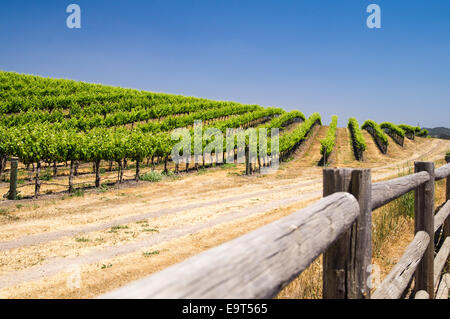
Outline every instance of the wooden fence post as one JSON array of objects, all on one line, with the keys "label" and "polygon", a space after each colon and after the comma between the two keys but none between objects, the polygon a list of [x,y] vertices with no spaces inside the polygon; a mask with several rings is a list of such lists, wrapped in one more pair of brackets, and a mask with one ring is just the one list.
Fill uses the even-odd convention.
[{"label": "wooden fence post", "polygon": [[371,193],[371,173],[370,169],[323,169],[323,183],[324,187],[323,192],[324,197],[336,192],[348,192],[355,196],[359,203],[360,207],[360,215],[354,225],[326,250],[323,256],[323,297],[327,299],[349,299],[370,298],[370,289],[367,282],[369,274],[367,271],[372,259],[372,240]]},{"label": "wooden fence post", "polygon": [[18,159],[16,158],[11,158],[11,162],[10,179],[10,186],[8,195],[8,199],[11,200],[15,200],[17,196],[17,177],[18,163]]},{"label": "wooden fence post", "polygon": [[245,173],[246,175],[250,175],[251,174],[250,169],[250,161],[249,152],[249,148],[246,144],[245,149]]},{"label": "wooden fence post", "polygon": [[[444,223],[443,232],[444,238],[449,237],[450,235],[450,218],[447,218]],[[450,199],[450,177],[449,175],[446,179],[446,201],[449,201]],[[450,155],[447,155],[445,158],[446,162],[449,163],[450,163]]]},{"label": "wooden fence post", "polygon": [[415,291],[425,290],[429,295],[429,299],[434,299],[434,276],[433,272],[434,264],[434,215],[435,193],[435,171],[433,162],[415,162],[415,173],[423,171],[429,172],[430,180],[418,187],[415,191],[415,233],[421,231],[425,231],[430,237],[429,245],[417,267],[415,274]]}]

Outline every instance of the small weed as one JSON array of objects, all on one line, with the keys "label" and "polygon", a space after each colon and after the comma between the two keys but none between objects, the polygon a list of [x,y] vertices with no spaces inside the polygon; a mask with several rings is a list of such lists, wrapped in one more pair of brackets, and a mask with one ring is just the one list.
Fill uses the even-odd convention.
[{"label": "small weed", "polygon": [[83,237],[82,237],[75,238],[75,241],[78,242],[87,242],[91,241],[87,238]]},{"label": "small weed", "polygon": [[73,194],[70,195],[71,197],[75,196],[76,197],[84,197],[85,193],[83,189],[76,189]]},{"label": "small weed", "polygon": [[46,169],[42,174],[40,177],[41,180],[46,181],[50,181],[52,178],[52,172],[51,174],[50,170]]},{"label": "small weed", "polygon": [[102,184],[100,188],[98,190],[99,193],[103,193],[108,191],[110,189],[106,184]]},{"label": "small weed", "polygon": [[0,215],[7,215],[8,214],[8,210],[4,209],[0,209]]},{"label": "small weed", "polygon": [[151,171],[142,175],[140,178],[143,181],[154,182],[158,182],[162,180],[162,174],[159,173],[155,171]]},{"label": "small weed", "polygon": [[158,229],[150,228],[146,228],[141,230],[144,232],[159,232],[159,230]]},{"label": "small weed", "polygon": [[207,173],[207,170],[203,168],[200,168],[197,173],[197,175],[202,175]]},{"label": "small weed", "polygon": [[149,222],[145,219],[143,220],[137,221],[136,224],[146,224]]},{"label": "small weed", "polygon": [[118,226],[113,226],[111,229],[111,231],[116,231],[122,229],[128,229],[128,226],[124,225],[116,225]]},{"label": "small weed", "polygon": [[158,255],[160,252],[157,250],[149,252],[143,252],[143,256],[145,257],[149,257],[153,255]]},{"label": "small weed", "polygon": [[108,264],[102,264],[101,269],[105,269],[113,267],[112,266],[112,264],[110,263]]},{"label": "small weed", "polygon": [[104,168],[100,168],[99,173],[101,174],[105,174],[106,173],[106,169]]},{"label": "small weed", "polygon": [[168,177],[170,177],[176,174],[172,171],[171,170],[167,170],[167,172],[164,172],[164,170],[161,174],[166,176]]},{"label": "small weed", "polygon": [[16,208],[20,210],[23,206],[22,204],[16,204]]}]

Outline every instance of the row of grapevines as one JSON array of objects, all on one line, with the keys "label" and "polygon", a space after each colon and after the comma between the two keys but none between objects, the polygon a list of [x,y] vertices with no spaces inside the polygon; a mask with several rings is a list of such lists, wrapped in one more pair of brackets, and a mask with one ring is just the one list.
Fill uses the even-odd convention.
[{"label": "row of grapevines", "polygon": [[336,133],[338,117],[336,115],[332,116],[332,120],[328,130],[327,133],[326,137],[320,141],[321,145],[321,151],[320,149],[321,155],[322,155],[327,158],[328,158],[332,151],[335,145]]},{"label": "row of grapevines", "polygon": [[363,124],[361,128],[372,132],[383,144],[388,145],[389,142],[387,136],[381,128],[375,121],[371,120],[366,120]]},{"label": "row of grapevines", "polygon": [[419,126],[414,127],[409,125],[403,124],[399,125],[408,135],[413,136],[415,135],[421,137],[427,137],[429,133],[428,130],[420,128]]},{"label": "row of grapevines", "polygon": [[397,126],[399,126],[399,128],[400,128],[406,132],[415,134],[416,128],[410,125],[405,124],[401,124]]},{"label": "row of grapevines", "polygon": [[380,124],[380,127],[398,144],[403,147],[404,143],[405,131],[396,125],[392,123],[388,122],[384,122]]},{"label": "row of grapevines", "polygon": [[287,112],[278,117],[275,118],[266,125],[263,126],[268,129],[277,128],[281,129],[285,126],[289,124],[294,120],[297,119],[301,119],[303,122],[306,119],[303,113],[297,110],[292,110],[294,111]]},{"label": "row of grapevines", "polygon": [[138,128],[144,132],[150,132],[167,131],[171,130],[175,128],[191,126],[197,120],[207,121],[212,119],[216,119],[228,116],[237,115],[264,109],[256,105],[243,105],[241,106],[229,106],[222,108],[214,109],[192,113],[176,117],[168,117],[160,122],[151,122],[137,125]]},{"label": "row of grapevines", "polygon": [[396,125],[390,122],[384,122],[380,124],[380,127],[383,129],[388,129],[389,131],[394,133],[401,137],[403,137],[405,136],[405,132],[403,129]]},{"label": "row of grapevines", "polygon": [[355,117],[351,117],[348,122],[348,127],[351,133],[352,140],[352,144],[355,150],[355,154],[357,155],[357,159],[361,159],[362,155],[362,154],[366,149],[366,142],[358,122]]},{"label": "row of grapevines", "polygon": [[305,140],[307,135],[313,126],[317,123],[321,125],[321,117],[319,113],[313,113],[308,119],[297,127],[290,133],[282,135],[279,140],[279,148],[280,156],[283,157],[288,153],[294,149],[304,140]]},{"label": "row of grapevines", "polygon": [[[153,132],[170,130],[179,127],[191,125],[197,120],[209,120],[226,116],[235,115],[253,111],[263,108],[256,105],[232,105],[219,108],[214,108],[190,113],[185,115],[177,116],[169,116],[159,122],[154,121],[143,124],[138,124],[141,130],[147,132]],[[58,113],[59,117],[57,122],[52,125],[55,129],[73,129],[81,131],[87,131],[96,127],[108,127],[119,126],[142,121],[147,120],[149,112],[143,110],[136,112],[117,112],[104,117],[97,115],[86,117],[74,117],[64,120],[64,116],[63,112],[51,112],[50,114]],[[40,119],[44,121],[35,121],[31,120],[15,123],[9,122],[7,126],[23,125],[29,123],[49,123],[53,122],[44,120],[48,118],[44,116]],[[35,111],[35,114],[46,113],[39,111]],[[2,120],[0,120],[1,125]]]},{"label": "row of grapevines", "polygon": [[100,123],[105,127],[127,124],[140,121],[144,121],[173,115],[186,114],[203,111],[229,107],[229,108],[258,107],[255,105],[244,105],[236,103],[223,102],[209,103],[208,104],[195,102],[196,103],[182,103],[175,105],[165,105],[150,107],[143,105],[134,106],[128,110],[117,110],[113,107],[108,107],[114,104],[96,104],[84,108],[78,107],[71,108],[68,112],[61,108],[50,110],[31,109],[25,112],[3,115],[0,119],[0,125],[9,126],[13,126],[33,122],[38,122],[42,123],[47,122],[53,123],[72,122],[69,126],[78,125],[80,129],[86,129],[97,126],[90,123]]},{"label": "row of grapevines", "polygon": [[423,137],[428,137],[429,135],[429,131],[426,129],[422,129],[417,133],[416,131],[416,136]]},{"label": "row of grapevines", "polygon": [[[26,125],[7,128],[0,126],[0,152],[12,156],[17,156],[25,163],[32,163],[40,161],[51,162],[60,162],[74,160],[94,162],[98,160],[121,160],[125,158],[136,159],[136,157],[145,158],[152,156],[168,156],[175,142],[171,140],[169,133],[154,134],[153,132],[145,132],[137,128],[132,129],[118,128],[95,128],[87,132],[79,132],[73,129],[63,130],[55,130],[51,125],[40,125],[31,123]],[[214,127],[222,129],[238,127],[259,119],[280,114],[284,111],[276,108],[259,110],[229,119],[214,123]]]}]

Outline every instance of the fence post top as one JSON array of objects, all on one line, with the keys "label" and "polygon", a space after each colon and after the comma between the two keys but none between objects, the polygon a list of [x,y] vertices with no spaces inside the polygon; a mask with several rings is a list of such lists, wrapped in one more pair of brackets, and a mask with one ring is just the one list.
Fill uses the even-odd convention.
[{"label": "fence post top", "polygon": [[361,172],[367,171],[371,171],[371,168],[335,168],[337,167],[332,168],[326,167],[328,168],[323,168],[323,171],[347,171],[351,172],[356,171],[363,171]]},{"label": "fence post top", "polygon": [[430,161],[415,161],[414,164],[417,165],[433,165],[434,167],[434,162]]}]

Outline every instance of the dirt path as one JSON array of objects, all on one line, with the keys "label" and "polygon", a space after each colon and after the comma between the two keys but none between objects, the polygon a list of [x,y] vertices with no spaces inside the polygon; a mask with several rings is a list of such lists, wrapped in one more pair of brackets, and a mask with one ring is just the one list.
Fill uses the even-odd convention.
[{"label": "dirt path", "polygon": [[337,128],[336,144],[335,149],[333,152],[332,159],[334,155],[334,162],[331,164],[335,166],[339,165],[343,166],[348,165],[355,162],[355,158],[353,154],[353,150],[350,141],[351,137],[348,129],[346,128]]},{"label": "dirt path", "polygon": [[313,167],[318,165],[320,160],[322,157],[320,153],[321,145],[319,140],[324,139],[329,128],[328,126],[321,126],[317,128],[317,133],[313,136],[311,144],[307,148],[303,154],[300,162],[303,166],[308,167]]},{"label": "dirt path", "polygon": [[[326,134],[326,128],[317,127],[311,136],[311,140],[295,155],[293,160],[282,165],[276,174],[246,177],[241,175],[242,166],[213,169],[155,183],[142,183],[135,187],[112,189],[102,192],[87,192],[84,196],[61,199],[52,198],[27,202],[20,207],[7,203],[2,206],[6,210],[0,217],[0,296],[5,298],[36,297],[92,297],[147,275],[293,212],[321,197],[321,168],[311,166],[311,162],[318,156],[318,140]],[[421,158],[442,159],[444,154],[450,147],[450,141],[418,139],[417,141],[408,141],[403,149],[399,148],[377,161],[356,164],[353,160],[346,164],[373,167],[373,180],[397,176],[399,170],[409,166],[413,160]],[[345,141],[347,129],[338,129],[337,150],[337,162],[346,161],[352,157],[349,141]],[[66,283],[75,264],[83,283],[75,289]]]}]

